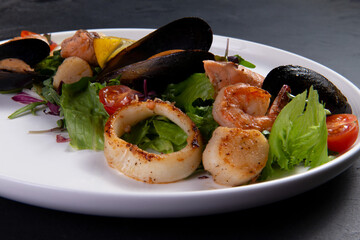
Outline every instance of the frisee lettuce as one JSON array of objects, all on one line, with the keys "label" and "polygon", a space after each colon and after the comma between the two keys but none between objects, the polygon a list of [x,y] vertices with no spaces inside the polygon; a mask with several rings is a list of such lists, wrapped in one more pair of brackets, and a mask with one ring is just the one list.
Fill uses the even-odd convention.
[{"label": "frisee lettuce", "polygon": [[319,103],[318,92],[311,87],[307,99],[307,91],[298,95],[287,104],[280,113],[273,125],[269,139],[269,155],[267,164],[262,173],[262,180],[271,177],[274,172],[274,168],[278,168],[281,170],[291,170],[296,166],[301,165],[308,167],[313,168],[329,161],[327,150],[327,139],[326,116],[325,110],[323,104]]}]

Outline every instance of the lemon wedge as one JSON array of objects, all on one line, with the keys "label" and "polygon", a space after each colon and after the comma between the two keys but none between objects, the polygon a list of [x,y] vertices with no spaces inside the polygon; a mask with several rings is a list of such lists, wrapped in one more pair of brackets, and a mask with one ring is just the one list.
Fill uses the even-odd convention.
[{"label": "lemon wedge", "polygon": [[129,46],[130,45],[136,41],[134,40],[128,39],[124,39],[123,37],[123,41],[121,46],[120,46],[112,53],[111,54],[108,58],[107,61],[108,61],[114,57],[121,51],[125,48]]},{"label": "lemon wedge", "polygon": [[103,68],[108,60],[109,60],[113,57],[119,52],[126,47],[132,44],[135,40],[128,39],[124,38],[108,36],[102,36],[102,37],[94,39],[94,49],[97,60],[100,67]]}]

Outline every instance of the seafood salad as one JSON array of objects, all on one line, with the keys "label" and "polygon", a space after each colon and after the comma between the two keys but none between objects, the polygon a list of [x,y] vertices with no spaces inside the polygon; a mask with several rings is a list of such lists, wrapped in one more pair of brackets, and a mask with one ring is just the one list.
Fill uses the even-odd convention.
[{"label": "seafood salad", "polygon": [[305,67],[288,64],[274,68],[265,77],[256,72],[256,62],[250,63],[239,55],[229,56],[226,51],[223,57],[210,52],[213,36],[211,28],[202,18],[180,18],[157,29],[139,40],[104,35],[100,32],[76,31],[74,35],[58,43],[53,42],[50,35],[23,31],[20,37],[16,37],[0,45],[0,92],[24,105],[8,117],[14,121],[23,115],[45,109],[43,113],[59,116],[53,128],[45,131],[58,132],[56,139],[58,143],[67,144],[79,151],[86,149],[103,152],[108,166],[133,179],[146,183],[170,183],[183,180],[198,171],[208,172],[217,184],[228,186],[237,186],[269,180],[282,175],[298,167],[309,169],[322,165],[351,148],[357,138],[359,129],[358,122],[346,98],[336,86],[325,76]]}]

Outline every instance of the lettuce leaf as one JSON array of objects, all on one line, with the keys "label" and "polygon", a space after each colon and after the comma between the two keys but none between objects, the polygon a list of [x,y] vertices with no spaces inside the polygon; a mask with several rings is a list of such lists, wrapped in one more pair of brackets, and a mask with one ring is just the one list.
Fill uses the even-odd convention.
[{"label": "lettuce leaf", "polygon": [[40,74],[49,76],[49,77],[53,76],[56,72],[59,66],[64,60],[65,59],[61,57],[60,50],[56,50],[58,51],[54,51],[52,56],[49,56],[44,59],[35,66],[34,70]]},{"label": "lettuce leaf", "polygon": [[273,167],[283,170],[292,170],[295,166],[302,165],[313,168],[329,161],[327,150],[327,140],[326,113],[323,104],[319,103],[319,98],[316,90],[311,87],[307,98],[307,91],[298,95],[288,104],[284,108],[280,113],[275,121],[270,134],[269,140],[270,150],[267,164],[262,173],[262,178],[265,179],[271,176],[274,172]]},{"label": "lettuce leaf", "polygon": [[143,150],[147,150],[151,149],[157,152],[162,153],[171,153],[179,150],[186,146],[187,142],[187,134],[178,126],[165,117],[161,116],[156,116],[146,119],[131,127],[131,131],[122,135],[121,138],[128,142],[136,145]]},{"label": "lettuce leaf", "polygon": [[159,120],[155,119],[153,122],[154,127],[160,138],[165,139],[171,142],[176,146],[182,145],[187,142],[186,141],[188,136],[187,135],[179,126],[170,121],[163,120]]},{"label": "lettuce leaf", "polygon": [[62,94],[60,98],[60,103],[63,113],[67,129],[71,140],[70,145],[77,149],[82,149],[103,150],[104,142],[104,127],[108,117],[108,115],[103,106],[100,102],[95,88],[91,86],[88,78],[82,78],[81,80],[73,84],[64,84],[62,87]]},{"label": "lettuce leaf", "polygon": [[188,78],[184,81],[177,84],[169,84],[169,85],[163,95],[164,99],[175,103],[175,105],[183,111],[189,116],[199,129],[202,135],[206,141],[210,139],[213,132],[218,125],[212,116],[212,104],[214,100],[214,95],[215,91],[211,83],[207,77],[204,73],[195,73]]}]

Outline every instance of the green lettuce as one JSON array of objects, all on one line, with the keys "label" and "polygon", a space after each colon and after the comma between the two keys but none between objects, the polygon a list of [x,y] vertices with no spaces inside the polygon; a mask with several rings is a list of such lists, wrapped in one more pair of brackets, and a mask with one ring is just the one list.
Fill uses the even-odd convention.
[{"label": "green lettuce", "polygon": [[175,105],[187,114],[192,120],[199,129],[202,135],[206,141],[210,139],[213,131],[218,125],[212,116],[212,104],[214,100],[214,95],[215,91],[212,85],[207,76],[203,73],[195,73],[188,78],[184,81],[177,84],[169,84],[169,85],[163,95],[164,99],[175,103]]},{"label": "green lettuce", "polygon": [[128,142],[136,145],[143,150],[147,150],[151,149],[157,152],[162,153],[171,153],[179,150],[186,146],[187,142],[187,134],[178,126],[165,117],[161,116],[155,116],[140,122],[134,126],[131,127],[131,131],[122,135],[121,138]]},{"label": "green lettuce", "polygon": [[72,84],[64,84],[62,87],[62,94],[60,98],[60,104],[64,117],[66,126],[71,140],[70,145],[77,149],[82,149],[103,150],[104,144],[104,127],[108,117],[108,115],[103,106],[100,102],[95,88],[90,83],[88,78],[83,78],[79,81]]},{"label": "green lettuce", "polygon": [[287,104],[278,116],[272,128],[269,139],[269,155],[267,164],[262,173],[262,178],[265,179],[275,173],[273,167],[286,171],[294,169],[295,166],[301,165],[308,167],[313,168],[329,161],[327,149],[327,140],[326,113],[323,104],[319,103],[319,98],[316,90],[311,87],[307,98],[307,91],[298,95]]},{"label": "green lettuce", "polygon": [[58,68],[64,60],[65,59],[61,57],[60,50],[56,50],[58,51],[54,51],[52,56],[49,56],[47,57],[37,64],[35,66],[34,70],[38,73],[42,75],[45,75],[50,77],[54,75],[56,72]]}]

